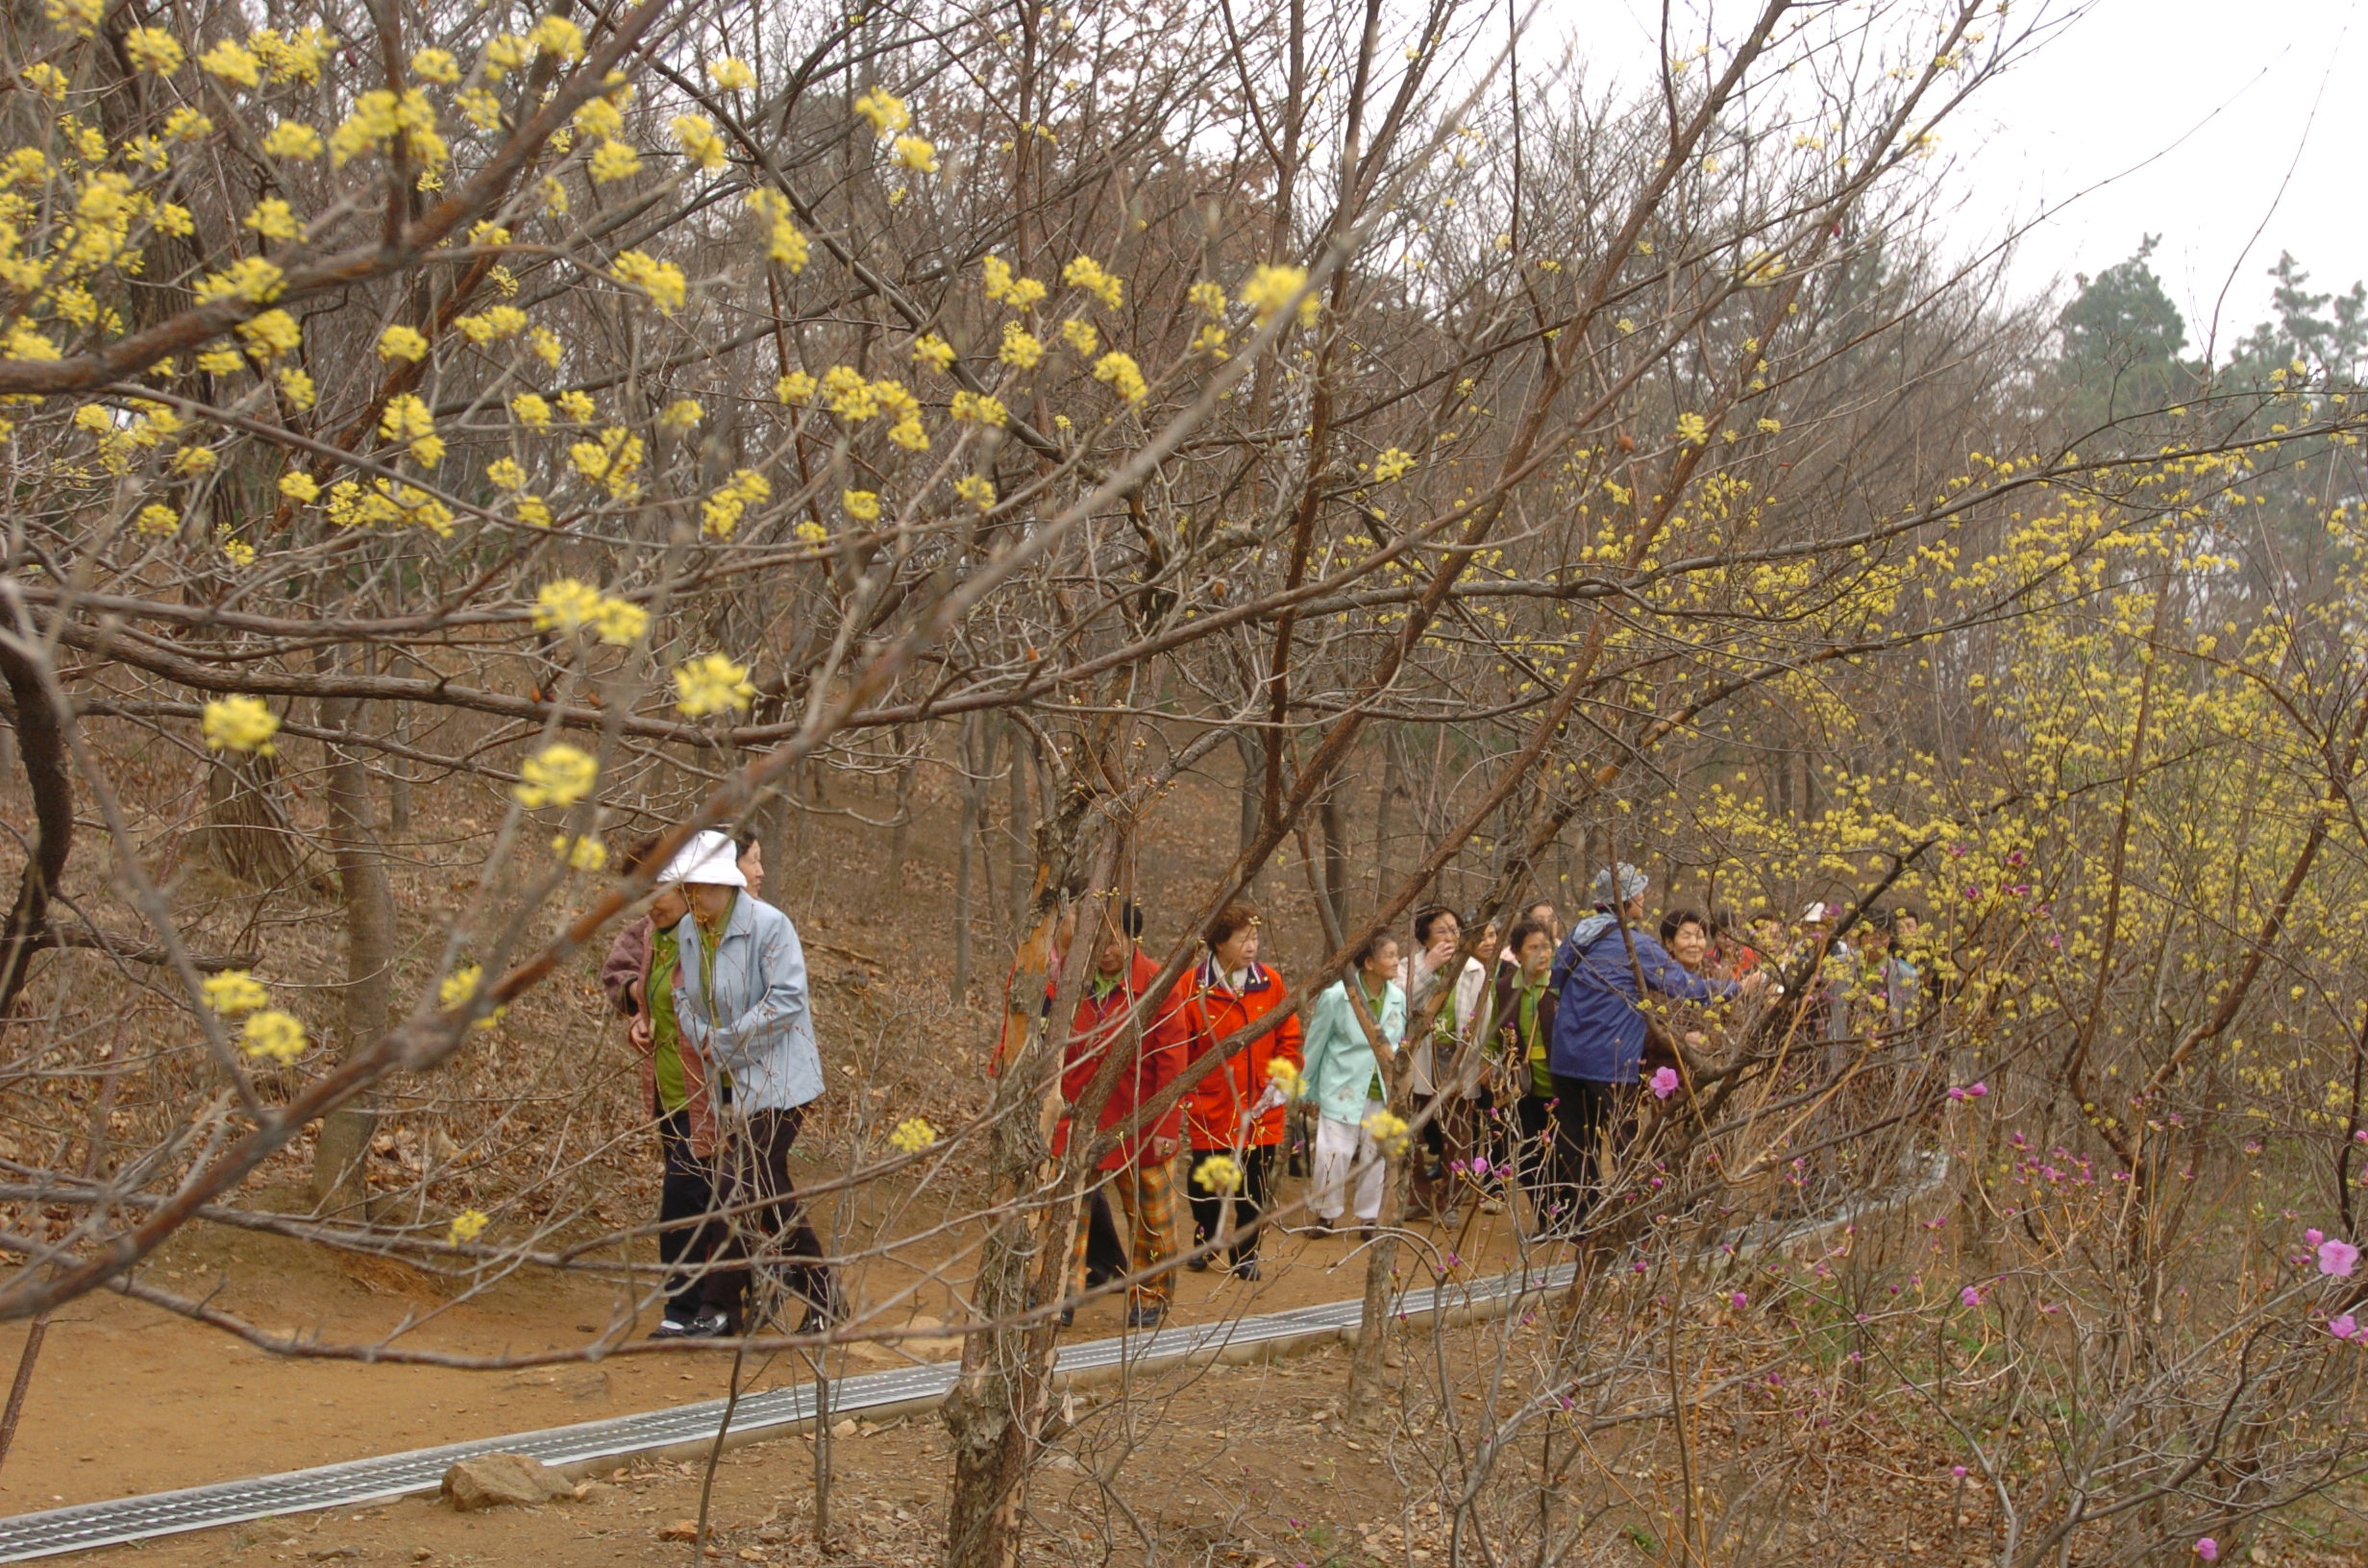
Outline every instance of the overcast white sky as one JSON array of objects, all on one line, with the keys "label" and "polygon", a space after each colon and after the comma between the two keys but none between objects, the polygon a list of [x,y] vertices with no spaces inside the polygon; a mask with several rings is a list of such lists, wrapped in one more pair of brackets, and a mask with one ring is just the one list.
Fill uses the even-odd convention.
[{"label": "overcast white sky", "polygon": [[[2040,15],[2070,17],[2049,41],[1981,91],[1942,135],[1962,203],[1949,228],[1970,252],[2044,214],[2020,241],[2011,277],[2020,290],[2038,295],[2126,257],[2149,233],[2162,235],[2153,262],[2188,324],[2191,354],[2218,328],[2218,353],[2269,314],[2268,269],[2282,249],[2293,252],[2323,292],[2368,276],[2368,159],[2361,122],[2368,103],[2368,0],[2017,0],[2009,16],[2016,23]],[[1660,0],[1543,0],[1538,23],[1547,34],[1573,37],[1593,80],[1653,69]],[[1705,10],[1722,36],[1743,24],[1753,7],[1729,0],[1675,0],[1680,32],[1698,37]]]},{"label": "overcast white sky", "polygon": [[[2051,42],[1976,97],[1950,143],[1974,146],[1961,163],[1972,196],[1960,220],[1969,228],[2048,213],[2023,243],[2014,276],[2032,291],[2123,258],[2148,232],[2163,235],[2154,262],[2189,325],[2191,351],[2208,337],[2216,311],[2221,349],[2268,314],[2270,285],[2263,271],[2290,250],[2326,292],[2368,275],[2368,179],[2363,179],[2361,115],[2368,103],[2368,7],[2354,0],[2100,0]],[[2106,188],[2080,192],[2119,174]]]}]

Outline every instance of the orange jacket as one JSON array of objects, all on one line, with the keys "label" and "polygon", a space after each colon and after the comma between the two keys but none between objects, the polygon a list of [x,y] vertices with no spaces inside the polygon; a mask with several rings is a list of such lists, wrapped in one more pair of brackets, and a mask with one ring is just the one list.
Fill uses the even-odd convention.
[{"label": "orange jacket", "polygon": [[[1191,1148],[1217,1149],[1237,1147],[1241,1118],[1267,1091],[1270,1064],[1280,1058],[1298,1067],[1303,1061],[1301,1023],[1295,1013],[1211,1070],[1186,1099],[1186,1129]],[[1178,1064],[1187,1064],[1274,1009],[1284,994],[1283,981],[1272,968],[1252,963],[1238,992],[1223,984],[1206,958],[1181,976],[1171,995],[1161,1027],[1174,1031],[1182,1045]],[[1266,1111],[1253,1123],[1248,1142],[1259,1147],[1281,1143],[1286,1126],[1286,1110],[1279,1105]]]}]

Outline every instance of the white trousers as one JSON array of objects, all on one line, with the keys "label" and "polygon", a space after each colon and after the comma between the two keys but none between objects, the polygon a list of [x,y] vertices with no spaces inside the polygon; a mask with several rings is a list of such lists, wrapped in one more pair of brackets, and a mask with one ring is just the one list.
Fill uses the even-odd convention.
[{"label": "white trousers", "polygon": [[[1318,1120],[1310,1190],[1310,1205],[1318,1216],[1329,1222],[1340,1218],[1346,1201],[1352,1201],[1356,1218],[1369,1223],[1379,1218],[1387,1168],[1375,1140],[1362,1126],[1321,1117]],[[1384,1109],[1382,1100],[1368,1100],[1366,1115]],[[1353,1166],[1365,1166],[1354,1177],[1353,1194],[1344,1194]]]}]

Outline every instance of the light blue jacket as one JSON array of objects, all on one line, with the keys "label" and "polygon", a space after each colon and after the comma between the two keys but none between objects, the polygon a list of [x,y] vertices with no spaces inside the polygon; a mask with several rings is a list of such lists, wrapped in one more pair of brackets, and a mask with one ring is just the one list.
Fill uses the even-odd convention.
[{"label": "light blue jacket", "polygon": [[[1320,992],[1304,1017],[1303,1051],[1304,1096],[1314,1099],[1325,1119],[1360,1125],[1366,1114],[1369,1087],[1379,1070],[1377,1060],[1348,994],[1349,979],[1343,979]],[[1406,995],[1395,981],[1388,983],[1375,1019],[1382,1037],[1394,1049],[1402,1043],[1406,1022]]]},{"label": "light blue jacket", "polygon": [[737,897],[714,953],[711,998],[703,980],[702,940],[695,918],[687,914],[676,929],[681,958],[675,976],[675,1006],[681,1042],[729,1072],[734,1113],[789,1110],[817,1098],[825,1089],[814,1027],[807,969],[800,939],[786,914],[742,892]]}]

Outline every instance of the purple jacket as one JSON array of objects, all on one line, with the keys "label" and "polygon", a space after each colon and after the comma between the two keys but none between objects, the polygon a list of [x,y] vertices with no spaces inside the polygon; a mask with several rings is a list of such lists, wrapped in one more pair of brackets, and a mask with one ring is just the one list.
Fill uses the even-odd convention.
[{"label": "purple jacket", "polygon": [[[1558,999],[1548,1051],[1549,1069],[1556,1075],[1601,1083],[1633,1084],[1638,1080],[1647,1031],[1637,982],[1640,969],[1646,987],[1665,995],[1704,1003],[1736,994],[1734,983],[1701,977],[1677,963],[1647,929],[1631,926],[1625,940],[1617,923],[1602,914],[1579,922],[1557,954],[1548,983]],[[1634,965],[1630,962],[1629,942],[1634,943]]]}]

